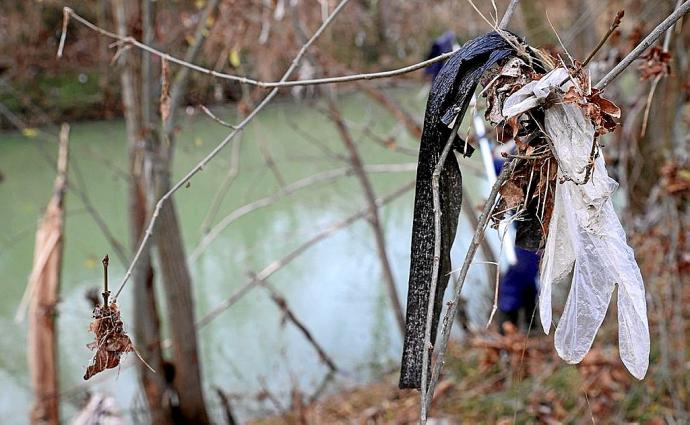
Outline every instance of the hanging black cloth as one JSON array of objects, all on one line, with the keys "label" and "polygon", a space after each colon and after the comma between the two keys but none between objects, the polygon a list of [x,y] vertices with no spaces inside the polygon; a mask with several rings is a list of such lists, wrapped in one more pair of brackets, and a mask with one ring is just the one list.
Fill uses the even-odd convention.
[{"label": "hanging black cloth", "polygon": [[[433,81],[427,104],[418,160],[411,249],[411,259],[405,331],[399,388],[421,388],[423,346],[433,264],[434,242],[434,214],[433,207],[432,174],[451,132],[449,125],[456,119],[462,120],[479,80],[486,70],[497,62],[515,54],[512,48],[498,33],[492,32],[469,41],[450,58]],[[441,230],[441,257],[434,306],[434,314],[431,332],[432,345],[435,340],[445,291],[451,269],[450,253],[457,227],[462,198],[462,176],[456,159],[451,154],[445,162],[440,178]],[[469,157],[474,149],[457,136],[453,145],[453,149]]]}]

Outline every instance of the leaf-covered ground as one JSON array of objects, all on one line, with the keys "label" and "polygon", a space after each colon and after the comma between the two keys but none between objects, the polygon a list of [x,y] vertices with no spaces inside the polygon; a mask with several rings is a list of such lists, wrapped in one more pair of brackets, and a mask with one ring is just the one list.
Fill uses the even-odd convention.
[{"label": "leaf-covered ground", "polygon": [[[429,423],[442,424],[483,423],[491,424],[534,423],[554,424],[627,423],[662,424],[673,403],[659,376],[658,370],[653,370],[644,381],[638,381],[631,377],[622,364],[615,348],[606,348],[598,341],[582,363],[576,366],[566,364],[555,355],[552,338],[535,334],[528,338],[518,332],[502,336],[495,333],[474,336],[451,347],[445,377],[439,385],[434,400]],[[374,383],[329,397],[307,406],[293,402],[293,409],[285,414],[256,421],[255,425],[290,424],[415,424],[418,420],[418,391],[397,389],[397,374],[391,374]],[[605,330],[604,339],[616,338],[615,326]],[[659,354],[652,352],[652,370]],[[684,379],[680,374],[673,379]]]}]

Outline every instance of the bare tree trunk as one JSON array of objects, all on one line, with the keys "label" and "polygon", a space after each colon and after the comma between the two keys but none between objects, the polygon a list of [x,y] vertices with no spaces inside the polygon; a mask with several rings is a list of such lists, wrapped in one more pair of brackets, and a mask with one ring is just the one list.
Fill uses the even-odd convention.
[{"label": "bare tree trunk", "polygon": [[[171,330],[174,370],[172,384],[180,402],[173,419],[177,423],[209,424],[209,421],[204,400],[199,358],[191,276],[187,265],[185,250],[178,218],[176,213],[174,197],[160,207],[159,217],[154,230],[154,238],[161,276],[165,289],[168,322]],[[169,94],[166,86],[162,89],[161,98],[166,97],[166,108],[161,107],[161,138],[155,138],[151,160],[152,161],[155,199],[160,199],[171,187],[170,177],[174,148],[175,115],[185,93],[189,76],[189,68],[183,67],[176,74]],[[184,59],[192,63],[198,55],[205,40],[206,25],[209,17],[218,4],[218,0],[209,0],[200,16],[193,43],[187,51]],[[168,85],[167,76],[163,70],[164,85]]]},{"label": "bare tree trunk", "polygon": [[[139,363],[139,375],[151,415],[150,419],[153,424],[170,424],[170,408],[164,401],[167,386],[164,380],[159,317],[156,301],[150,250],[143,253],[132,275],[133,283],[135,340],[140,354],[152,368],[161,373],[153,373],[143,363]],[[148,73],[142,73],[142,95],[137,97],[135,72],[137,68],[137,56],[129,52],[123,52],[120,57],[122,95],[127,132],[129,161],[130,165],[129,198],[129,214],[130,244],[132,251],[136,250],[144,232],[149,213],[147,194],[147,178],[145,171],[145,151],[150,142],[145,140],[143,128],[148,126],[149,121],[142,122],[144,117],[150,118],[151,98],[144,89],[145,85],[144,81],[150,81],[150,65]],[[131,10],[126,10],[124,0],[114,0],[112,5],[118,33],[127,36],[127,20],[135,7],[132,2],[127,3]],[[150,9],[144,9],[144,13],[150,19]],[[151,22],[144,18],[144,23]]]},{"label": "bare tree trunk", "polygon": [[[184,423],[205,424],[209,423],[204,402],[198,351],[191,278],[186,261],[186,257],[173,199],[161,208],[159,218],[155,228],[155,239],[161,276],[164,283],[169,327],[170,325],[173,352],[174,372],[173,386],[179,398],[179,421]],[[158,187],[158,194],[161,195],[169,189],[169,178],[161,177],[162,173],[157,173]]]},{"label": "bare tree trunk", "polygon": [[64,123],[60,133],[58,164],[53,196],[48,205],[43,219],[37,232],[33,267],[27,290],[30,294],[29,309],[29,328],[27,346],[28,359],[31,381],[35,396],[35,400],[31,415],[31,424],[59,424],[59,410],[57,356],[57,339],[55,327],[56,307],[59,297],[59,288],[63,246],[64,206],[64,194],[66,187],[68,152],[68,139],[69,127]]},{"label": "bare tree trunk", "polygon": [[334,122],[341,136],[343,142],[350,156],[350,163],[362,187],[369,209],[369,219],[375,238],[376,245],[390,302],[401,333],[403,335],[405,328],[405,320],[402,308],[399,300],[391,267],[387,256],[384,232],[381,224],[376,205],[376,197],[360,158],[358,151],[349,131],[343,120],[341,115],[334,102],[330,100],[329,107],[331,118]]}]

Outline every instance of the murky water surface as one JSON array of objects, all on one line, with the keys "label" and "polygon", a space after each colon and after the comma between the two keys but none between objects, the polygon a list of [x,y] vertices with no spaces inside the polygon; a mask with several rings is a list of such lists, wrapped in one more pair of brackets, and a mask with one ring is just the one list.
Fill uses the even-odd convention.
[{"label": "murky water surface", "polygon": [[[361,220],[323,240],[273,275],[269,280],[342,371],[330,386],[331,390],[361,382],[397,365],[402,342],[389,307],[370,226]],[[233,403],[243,418],[271,411],[273,404],[254,400],[255,394],[266,388],[287,407],[289,390],[296,385],[307,394],[316,390],[327,371],[297,328],[282,321],[282,314],[263,289],[255,289],[199,332],[206,396],[214,417],[220,414],[214,387],[239,396]],[[18,133],[0,133],[0,170],[5,178],[0,185],[0,274],[3,286],[0,301],[0,411],[16,423],[26,422],[32,399],[26,362],[26,324],[16,324],[13,319],[31,269],[35,227],[50,196],[54,174],[55,143],[48,138],[30,138]],[[197,261],[190,264],[198,318],[246,284],[248,275],[281,258],[309,237],[366,206],[355,177],[347,177],[312,186],[233,222]],[[91,312],[84,293],[102,284],[101,256],[111,253],[111,282],[119,282],[125,270],[78,196],[67,193],[66,243],[59,310],[60,382],[64,395],[62,416],[67,420],[74,414],[87,389],[108,392],[133,421],[143,401],[136,385],[135,356],[129,356],[119,370],[108,371],[86,383],[81,379],[91,354],[85,347],[91,337],[87,330]],[[336,156],[347,154],[334,127],[313,104],[282,101],[270,106],[241,136],[240,171],[218,211],[215,223],[241,206],[280,190],[280,179],[287,183],[345,165]],[[120,121],[76,124],[72,126],[70,183],[82,189],[121,242],[128,246],[125,125]],[[397,145],[416,150],[418,141],[410,139],[388,114],[359,94],[342,97],[341,105],[366,164],[415,163],[416,157],[400,153],[372,140],[370,133],[382,140],[395,135]],[[174,197],[189,254],[200,240],[202,224],[216,191],[228,172],[232,148],[228,148]],[[413,196],[411,191],[381,210],[389,256],[403,306],[406,294]],[[184,116],[176,150],[174,175],[179,178],[222,139],[228,131],[203,115]],[[485,274],[482,264],[473,267],[465,290],[473,300],[469,315],[479,322],[486,308],[481,289]],[[414,171],[371,174],[377,196],[388,194],[414,178]],[[413,115],[422,118],[426,94],[416,88],[391,91]],[[458,265],[472,234],[463,218],[453,257]],[[469,171],[464,180],[477,200],[488,188]],[[131,286],[119,297],[125,322],[131,324]],[[262,150],[274,158],[278,172],[268,168]],[[218,109],[218,113],[231,120],[232,109]]]}]

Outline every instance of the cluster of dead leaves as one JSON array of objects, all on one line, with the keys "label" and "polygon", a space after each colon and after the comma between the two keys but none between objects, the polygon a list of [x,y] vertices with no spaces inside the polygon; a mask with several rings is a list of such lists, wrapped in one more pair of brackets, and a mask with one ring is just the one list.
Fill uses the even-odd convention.
[{"label": "cluster of dead leaves", "polygon": [[671,70],[670,64],[671,54],[669,51],[665,51],[661,46],[651,46],[645,53],[640,56],[641,63],[638,68],[640,72],[640,78],[643,80],[647,80],[659,76],[669,75]]},{"label": "cluster of dead leaves", "polygon": [[[515,151],[511,154],[504,154],[504,157],[518,159],[509,179],[500,189],[501,198],[492,217],[494,225],[504,219],[507,212],[512,210],[517,211],[516,217],[528,220],[538,219],[542,230],[542,245],[546,239],[553,206],[553,198],[556,182],[557,162],[542,128],[543,109],[539,107],[519,116],[504,118],[501,113],[505,99],[530,82],[541,79],[544,75],[517,58],[512,58],[500,66],[494,73],[488,73],[482,82],[485,88],[483,93],[487,100],[486,119],[496,127],[497,140],[502,141],[514,139],[516,144]],[[575,84],[559,99],[553,100],[575,104],[580,107],[595,127],[595,138],[606,133],[614,131],[621,116],[621,110],[616,104],[602,96],[600,91],[592,88],[589,76],[580,64],[576,62],[570,68],[570,78]],[[541,62],[563,63],[558,57],[552,56]],[[592,156],[597,156],[597,151],[593,149]],[[548,55],[547,51],[541,54]]]},{"label": "cluster of dead leaves", "polygon": [[107,369],[115,368],[119,365],[122,354],[134,351],[133,345],[129,337],[124,331],[124,326],[120,316],[120,312],[115,302],[107,306],[99,305],[94,308],[93,313],[93,320],[90,325],[90,331],[95,334],[95,340],[87,345],[88,349],[97,350],[90,363],[84,376],[85,381],[89,379],[93,376]]},{"label": "cluster of dead leaves", "polygon": [[505,121],[501,112],[505,100],[518,90],[531,81],[539,79],[544,75],[535,71],[522,60],[518,58],[512,58],[507,61],[498,69],[496,73],[486,73],[481,83],[485,88],[484,93],[487,103],[487,108],[485,114],[485,119],[498,128],[498,141],[506,141],[516,136],[520,128],[518,121],[518,117],[513,117]]},{"label": "cluster of dead leaves", "polygon": [[542,228],[543,242],[547,232],[552,210],[557,168],[555,160],[539,124],[533,118],[543,116],[539,111],[505,119],[501,113],[505,100],[511,95],[528,83],[541,78],[543,74],[536,71],[519,58],[511,58],[494,73],[490,73],[483,83],[485,87],[484,94],[487,100],[487,109],[484,117],[496,127],[497,139],[501,142],[513,139],[516,145],[514,153],[510,154],[505,153],[503,157],[519,159],[508,180],[499,190],[501,197],[495,209],[496,213],[492,217],[495,226],[504,219],[507,212],[516,209],[518,218],[524,212],[528,212],[526,219],[539,219]]},{"label": "cluster of dead leaves", "polygon": [[574,86],[569,88],[563,97],[564,103],[573,103],[578,105],[595,126],[595,135],[598,136],[614,131],[618,124],[617,120],[621,118],[621,109],[611,101],[601,96],[600,90],[592,89],[589,95],[580,94]]},{"label": "cluster of dead leaves", "polygon": [[[504,328],[504,335],[486,334],[474,336],[470,342],[470,347],[484,350],[479,364],[482,370],[490,371],[495,365],[507,360],[515,379],[523,380],[531,377],[538,381],[550,376],[557,368],[562,366],[555,356],[548,338],[529,337],[511,325]],[[581,390],[586,394],[588,406],[595,417],[606,417],[615,413],[625,395],[632,384],[632,380],[614,351],[605,351],[595,346],[577,366],[577,372],[582,382]],[[567,410],[562,403],[564,394],[560,394],[554,389],[546,386],[542,389],[538,388],[529,394],[527,409],[542,423],[559,423],[567,417]]]}]

